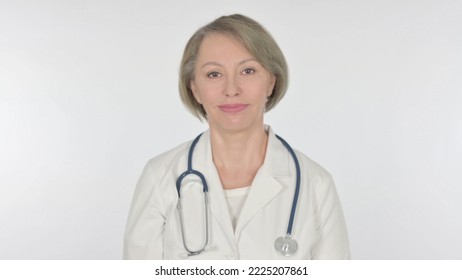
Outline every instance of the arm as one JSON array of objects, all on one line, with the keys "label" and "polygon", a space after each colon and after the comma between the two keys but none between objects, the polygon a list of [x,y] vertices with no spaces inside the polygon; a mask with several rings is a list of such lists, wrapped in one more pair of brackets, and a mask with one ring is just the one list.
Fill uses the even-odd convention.
[{"label": "arm", "polygon": [[312,256],[313,259],[350,259],[350,254],[348,238],[345,222],[342,209],[340,203],[332,177],[329,175],[326,177],[318,179],[320,180],[314,185],[312,196],[316,214],[318,239],[313,249]]},{"label": "arm", "polygon": [[155,177],[148,162],[137,184],[131,207],[128,218],[124,241],[124,250],[123,259],[163,259],[163,237],[165,221],[165,216],[160,209],[165,209],[160,194],[155,191],[155,184],[159,182]]}]

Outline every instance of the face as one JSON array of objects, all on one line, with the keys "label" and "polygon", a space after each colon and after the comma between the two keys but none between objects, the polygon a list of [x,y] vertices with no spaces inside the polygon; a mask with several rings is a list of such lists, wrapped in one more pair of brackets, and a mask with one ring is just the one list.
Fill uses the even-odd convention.
[{"label": "face", "polygon": [[204,38],[201,44],[195,66],[195,75],[190,85],[195,98],[204,108],[207,114],[208,122],[211,129],[217,129],[229,131],[235,131],[255,128],[263,126],[263,117],[267,98],[271,95],[275,82],[275,76],[264,68],[246,49],[240,42],[228,36],[220,34],[210,34]]}]

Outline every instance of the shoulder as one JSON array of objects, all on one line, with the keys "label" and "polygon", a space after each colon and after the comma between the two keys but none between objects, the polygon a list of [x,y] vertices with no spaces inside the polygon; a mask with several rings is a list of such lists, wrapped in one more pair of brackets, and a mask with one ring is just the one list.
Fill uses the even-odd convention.
[{"label": "shoulder", "polygon": [[186,165],[187,159],[187,153],[192,141],[187,142],[183,143],[172,149],[154,157],[147,161],[145,168],[145,172],[149,172],[155,177],[161,177],[172,172],[174,172],[179,169]]},{"label": "shoulder", "polygon": [[[295,172],[295,164],[291,163],[294,159],[289,155],[291,154],[290,150],[293,150],[298,161],[300,165],[301,177],[302,180],[307,179],[310,184],[315,180],[331,180],[331,176],[329,172],[322,166],[299,150],[294,148],[287,142],[279,136],[274,133],[268,125],[267,129],[269,132],[269,136],[268,149],[271,154],[267,154],[269,160],[273,161],[271,164],[282,170],[289,166],[290,172]],[[275,163],[273,162],[278,161]]]},{"label": "shoulder", "polygon": [[301,171],[301,177],[302,185],[306,186],[311,198],[311,203],[314,208],[322,207],[328,205],[335,205],[339,204],[337,192],[334,180],[331,174],[322,166],[304,154],[298,151],[295,151],[300,163]]},{"label": "shoulder", "polygon": [[190,142],[186,142],[149,160],[148,160],[138,181],[135,192],[135,202],[138,198],[147,199],[159,207],[165,203],[163,202],[170,201],[175,197],[175,188],[171,187],[175,185],[175,181],[180,171],[186,168],[187,152]]},{"label": "shoulder", "polygon": [[301,172],[310,179],[312,180],[316,179],[325,180],[332,180],[332,177],[330,173],[321,165],[303,153],[298,150],[294,149],[294,151],[300,163]]}]

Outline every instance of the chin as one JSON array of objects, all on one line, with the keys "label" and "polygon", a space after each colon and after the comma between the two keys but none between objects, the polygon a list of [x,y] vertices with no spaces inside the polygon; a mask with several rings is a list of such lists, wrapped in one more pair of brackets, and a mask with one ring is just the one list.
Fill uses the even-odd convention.
[{"label": "chin", "polygon": [[214,122],[214,125],[211,125],[211,127],[218,128],[225,131],[232,132],[239,132],[247,130],[254,128],[261,127],[257,124],[259,124],[263,127],[263,119],[259,120],[260,119],[256,119],[250,120],[252,119],[234,118],[227,118],[226,120],[222,120],[218,122]]}]

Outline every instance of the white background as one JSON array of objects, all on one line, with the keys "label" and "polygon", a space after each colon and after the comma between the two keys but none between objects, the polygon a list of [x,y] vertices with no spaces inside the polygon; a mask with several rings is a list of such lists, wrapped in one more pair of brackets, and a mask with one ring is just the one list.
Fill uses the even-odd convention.
[{"label": "white background", "polygon": [[0,259],[120,259],[122,255],[123,233],[134,188],[144,165],[148,159],[191,139],[207,128],[184,109],[177,94],[177,74],[184,44],[196,29],[221,15],[239,12],[258,20],[273,34],[286,56],[290,69],[290,89],[279,106],[267,115],[266,122],[292,145],[323,165],[334,176],[347,220],[353,259],[462,259],[462,0],[338,1],[140,1],[10,1],[0,0]]}]

